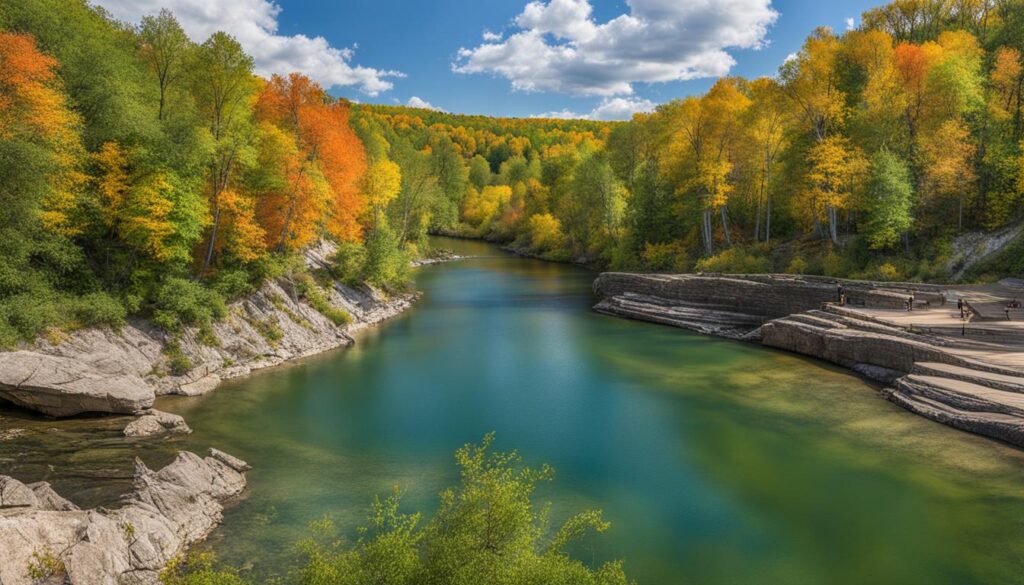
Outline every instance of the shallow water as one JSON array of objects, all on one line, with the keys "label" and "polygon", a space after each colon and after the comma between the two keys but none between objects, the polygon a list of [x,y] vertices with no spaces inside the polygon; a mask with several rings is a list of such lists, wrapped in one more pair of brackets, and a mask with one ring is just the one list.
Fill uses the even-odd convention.
[{"label": "shallow water", "polygon": [[414,310],[359,338],[357,347],[230,382],[204,398],[161,398],[157,407],[185,415],[195,434],[159,442],[130,442],[117,438],[118,419],[51,422],[12,410],[0,410],[0,427],[26,428],[26,434],[0,443],[0,466],[27,480],[49,477],[59,491],[85,504],[105,503],[127,486],[131,455],[140,455],[155,468],[178,450],[215,446],[253,463],[248,492],[208,543],[223,561],[245,566],[255,578],[277,572],[293,556],[289,544],[306,535],[306,524],[327,514],[351,532],[374,496],[401,485],[409,508],[434,509],[437,491],[456,481],[452,450],[496,430],[498,449],[518,448],[530,464],[551,463],[557,470],[556,481],[537,494],[564,515],[586,507],[602,507],[613,528],[575,550],[586,559],[624,558],[627,572],[641,584],[976,584],[1024,583],[1024,457],[1020,451],[919,418],[890,404],[857,377],[818,362],[758,347],[592,314],[591,273],[575,267],[512,257],[482,243],[444,240],[441,245],[485,257],[417,269],[416,280],[425,297]]}]

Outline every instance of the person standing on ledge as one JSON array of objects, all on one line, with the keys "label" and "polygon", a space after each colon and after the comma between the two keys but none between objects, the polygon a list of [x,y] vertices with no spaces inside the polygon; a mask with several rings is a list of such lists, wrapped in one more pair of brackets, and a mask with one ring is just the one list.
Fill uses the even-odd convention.
[{"label": "person standing on ledge", "polygon": [[837,303],[841,306],[845,306],[845,290],[843,285],[840,281],[837,285]]},{"label": "person standing on ledge", "polygon": [[907,302],[907,310],[908,312],[913,310],[913,306],[914,298],[912,295],[908,297]]},{"label": "person standing on ledge", "polygon": [[964,302],[962,298],[958,298],[957,303],[957,307],[959,311],[961,320],[962,319],[964,319]]}]

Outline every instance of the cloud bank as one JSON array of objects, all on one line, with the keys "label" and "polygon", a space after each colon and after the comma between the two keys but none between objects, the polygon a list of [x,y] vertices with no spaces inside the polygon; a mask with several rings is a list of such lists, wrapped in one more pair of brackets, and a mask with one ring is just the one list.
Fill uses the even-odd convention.
[{"label": "cloud bank", "polygon": [[282,9],[272,0],[95,0],[95,3],[107,9],[118,19],[137,24],[143,16],[154,14],[162,8],[168,8],[174,13],[185,31],[195,42],[202,42],[218,29],[231,34],[255,60],[257,74],[268,76],[275,73],[301,72],[327,88],[354,86],[367,95],[374,96],[391,89],[393,85],[389,78],[405,77],[401,72],[363,67],[352,63],[354,48],[335,48],[322,36],[310,37],[301,34],[289,36],[278,34],[278,16]]},{"label": "cloud bank", "polygon": [[615,96],[633,94],[633,83],[655,83],[726,75],[736,62],[726,49],[757,49],[765,45],[767,32],[778,16],[768,0],[627,0],[629,12],[601,24],[594,21],[589,0],[534,0],[513,21],[518,30],[504,39],[485,37],[485,42],[477,47],[460,49],[451,68],[458,73],[489,73],[509,79],[514,89],[528,91],[549,91],[585,95]]},{"label": "cloud bank", "polygon": [[411,96],[407,102],[406,106],[413,108],[427,109],[442,112],[446,111],[441,108],[432,104],[431,103],[416,96]]},{"label": "cloud bank", "polygon": [[657,105],[651,101],[646,99],[614,97],[616,98],[606,98],[589,113],[582,114],[567,110],[548,112],[536,115],[531,117],[538,118],[573,119],[604,120],[628,120],[636,113],[653,111]]}]

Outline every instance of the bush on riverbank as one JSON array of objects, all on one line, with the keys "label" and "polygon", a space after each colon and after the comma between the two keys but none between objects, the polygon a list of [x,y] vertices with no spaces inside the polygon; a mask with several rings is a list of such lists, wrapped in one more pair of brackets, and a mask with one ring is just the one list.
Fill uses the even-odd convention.
[{"label": "bush on riverbank", "polygon": [[[620,561],[611,561],[592,569],[567,553],[567,546],[594,533],[602,533],[610,527],[598,510],[587,510],[571,517],[557,529],[550,527],[548,507],[536,507],[531,499],[538,484],[552,480],[554,471],[546,465],[536,469],[525,466],[517,452],[490,452],[494,434],[488,434],[479,445],[465,445],[454,453],[461,477],[460,484],[441,492],[438,512],[427,521],[422,514],[401,512],[401,492],[398,488],[388,497],[375,500],[355,542],[341,541],[337,528],[329,518],[312,523],[312,536],[297,544],[303,563],[289,574],[285,582],[307,585],[362,585],[373,583],[392,585],[419,585],[425,583],[440,585],[486,584],[491,585],[630,585]],[[239,584],[236,571],[215,569],[209,557],[188,563],[177,563],[161,575],[163,585],[206,585],[214,583]]]}]

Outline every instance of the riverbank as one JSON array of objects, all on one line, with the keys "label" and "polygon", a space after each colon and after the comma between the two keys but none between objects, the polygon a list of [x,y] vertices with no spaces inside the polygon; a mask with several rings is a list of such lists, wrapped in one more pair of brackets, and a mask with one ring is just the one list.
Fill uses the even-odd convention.
[{"label": "riverbank", "polygon": [[[334,310],[349,315],[347,323],[330,318],[297,294],[293,283],[284,277],[266,282],[259,291],[228,306],[228,317],[212,325],[212,337],[192,327],[175,337],[143,320],[134,320],[120,329],[84,329],[53,339],[42,339],[24,348],[0,354],[0,397],[21,407],[57,417],[88,413],[142,414],[151,408],[157,396],[171,394],[194,396],[209,392],[225,380],[354,343],[352,334],[397,315],[411,307],[419,293],[405,293],[389,297],[368,286],[355,288],[336,281],[323,291],[326,303]],[[335,246],[323,241],[305,252],[306,265],[312,269],[326,266]]]},{"label": "riverbank", "polygon": [[180,452],[173,462],[158,471],[151,471],[139,458],[135,459],[134,490],[122,498],[124,505],[116,509],[83,510],[54,491],[46,481],[27,485],[8,476],[0,475],[0,582],[6,585],[36,585],[40,583],[58,583],[72,585],[117,584],[156,585],[160,571],[190,546],[205,539],[223,519],[224,503],[242,493],[246,483],[247,463],[215,449],[210,449],[210,456],[202,458],[190,452]]},{"label": "riverbank", "polygon": [[[907,283],[885,283],[787,275],[719,275],[602,273],[593,285],[600,302],[593,308],[601,313],[664,324],[717,336],[749,341],[814,357],[851,369],[881,385],[881,394],[891,401],[915,413],[956,428],[1024,446],[1024,318],[1002,320],[986,317],[986,306],[1007,300],[1014,291]],[[972,319],[960,320],[956,305],[957,298],[978,305]],[[839,284],[843,287],[846,303],[838,304]],[[915,310],[906,311],[908,301]]]},{"label": "riverbank", "polygon": [[[192,328],[175,338],[139,319],[118,330],[83,329],[56,340],[42,340],[16,351],[0,353],[0,397],[18,406],[53,417],[67,417],[87,413],[139,415],[123,428],[126,439],[192,433],[182,417],[151,409],[158,395],[196,396],[210,392],[226,380],[355,343],[354,334],[406,311],[420,297],[417,291],[388,297],[368,286],[355,288],[336,281],[322,292],[328,305],[350,317],[346,323],[333,320],[299,296],[286,278],[266,282],[259,291],[228,306],[228,317],[212,326],[214,343]],[[171,464],[153,473],[136,456],[133,492],[121,498],[126,504],[118,509],[83,510],[41,482],[26,485],[12,477],[0,474],[0,583],[16,585],[55,579],[72,584],[113,583],[156,583],[159,572],[171,560],[205,538],[223,520],[223,506],[243,492],[248,464],[213,448],[206,459],[180,450]],[[305,261],[310,270],[326,266],[335,246],[323,241],[305,252]],[[0,440],[16,439],[24,429],[0,428]],[[453,254],[425,261],[425,265],[461,258]],[[190,365],[174,374],[175,361]]]}]

